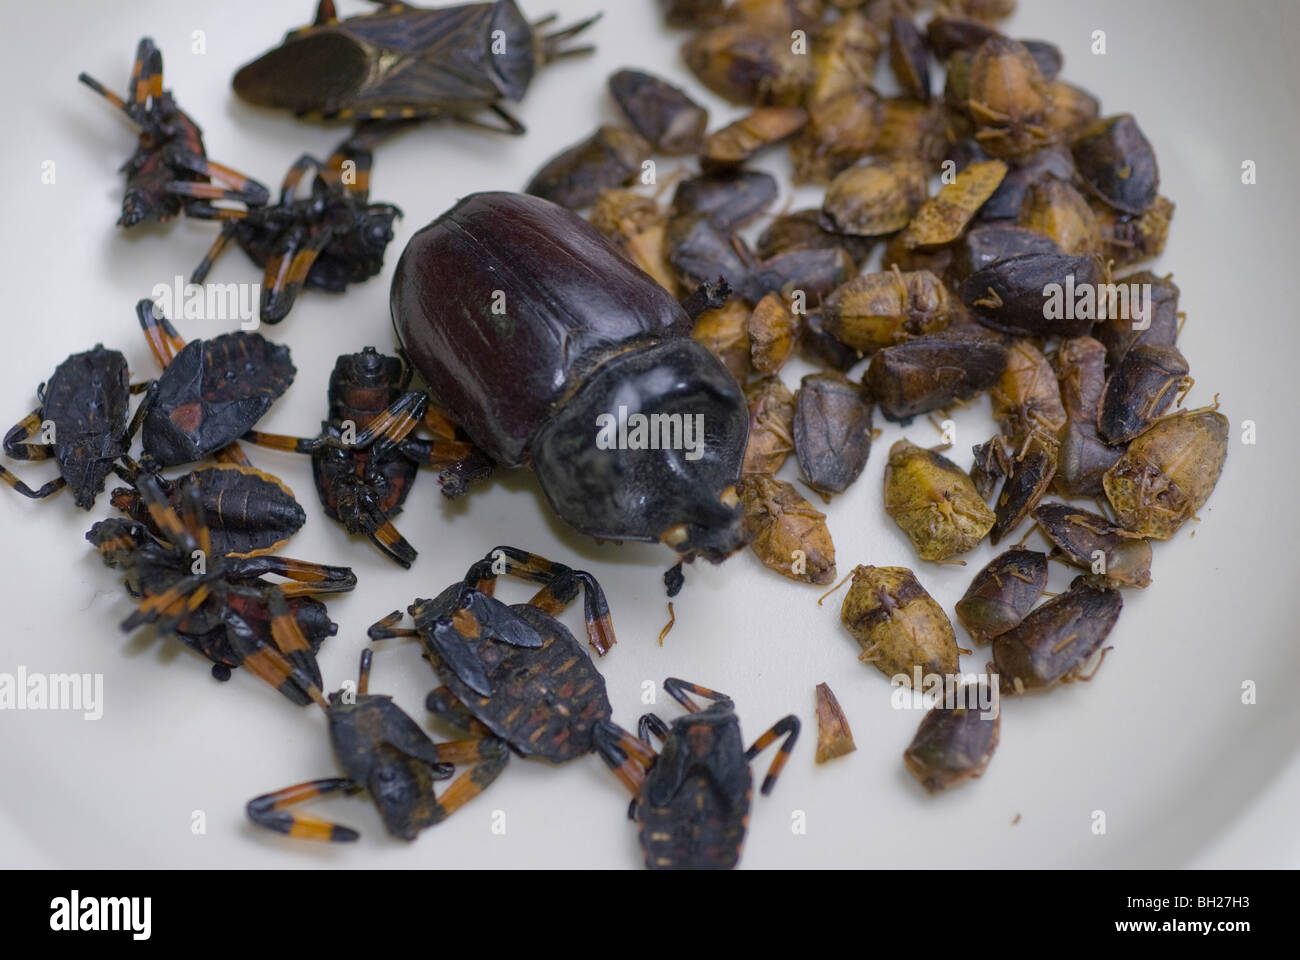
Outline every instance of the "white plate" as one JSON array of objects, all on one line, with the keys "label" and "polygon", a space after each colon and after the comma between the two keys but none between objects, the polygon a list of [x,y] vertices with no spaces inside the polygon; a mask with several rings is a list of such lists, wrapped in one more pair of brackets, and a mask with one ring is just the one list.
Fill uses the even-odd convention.
[{"label": "white plate", "polygon": [[[749,738],[787,711],[804,718],[804,736],[772,797],[755,799],[746,867],[1297,865],[1300,852],[1292,817],[1297,784],[1297,556],[1294,279],[1297,268],[1297,10],[1291,2],[1024,2],[1008,32],[1055,41],[1067,56],[1063,77],[1098,94],[1107,113],[1133,112],[1158,150],[1164,192],[1179,205],[1167,250],[1154,269],[1175,272],[1188,320],[1180,342],[1198,381],[1188,403],[1221,399],[1235,430],[1224,474],[1200,521],[1155,550],[1154,585],[1126,596],[1111,655],[1095,681],[1005,704],[1002,742],[984,779],[936,799],[925,796],[899,760],[920,714],[891,708],[886,678],[856,661],[857,646],[838,623],[838,603],[764,570],[748,552],[717,568],[692,568],[664,646],[654,640],[667,616],[660,575],[672,558],[663,547],[595,545],[553,521],[528,474],[501,476],[460,503],[442,503],[431,475],[421,477],[399,526],[422,554],[413,571],[403,573],[320,515],[306,458],[256,450],[254,460],[296,489],[311,517],[289,554],[356,567],[359,590],[329,604],[341,628],[319,659],[331,688],[354,675],[367,623],[444,587],[494,544],[511,543],[593,570],[610,595],[620,643],[601,664],[619,720],[630,725],[646,708],[642,686],[680,675],[731,693]],[[105,711],[98,722],[61,712],[0,712],[0,864],[31,866],[637,866],[640,860],[623,790],[594,756],[560,769],[516,759],[486,794],[411,845],[388,839],[367,802],[335,798],[317,811],[362,830],[355,846],[318,846],[258,832],[244,820],[243,802],[261,792],[335,772],[320,715],[293,707],[243,671],[218,686],[201,660],[174,643],[125,637],[115,626],[130,610],[123,590],[82,539],[108,503],[85,515],[65,495],[38,505],[1,494],[3,619],[0,670],[103,674]],[[203,127],[210,155],[273,185],[303,150],[325,155],[343,134],[241,105],[228,87],[233,70],[311,15],[311,3],[98,2],[10,5],[0,43],[7,176],[0,244],[7,322],[0,407],[14,421],[34,406],[33,390],[68,353],[102,341],[125,351],[138,377],[157,373],[135,323],[134,301],[193,267],[215,235],[211,223],[185,222],[124,234],[113,226],[123,186],[116,169],[134,146],[130,127],[74,79],[82,69],[121,90],[139,36],[152,35],[164,53],[167,85]],[[568,22],[605,7],[596,57],[546,69],[518,111],[531,133],[514,139],[443,125],[410,132],[379,151],[372,195],[405,209],[384,275],[339,297],[309,292],[272,336],[292,345],[298,381],[262,424],[269,431],[310,434],[323,415],[327,376],[337,353],[391,345],[387,300],[391,268],[408,236],[467,192],[521,188],[542,161],[616,115],[603,86],[613,69],[637,65],[676,79],[713,109],[715,125],[738,115],[691,80],[676,55],[683,36],[663,29],[650,0],[531,0],[531,16],[555,10]],[[886,424],[862,479],[828,509],[842,574],[858,563],[910,565],[948,611],[993,549],[985,544],[963,569],[922,564],[880,507],[883,454],[903,430]],[[424,722],[422,700],[434,679],[412,645],[378,654],[372,683]],[[856,754],[814,766],[813,686],[830,681],[855,729]],[[991,431],[985,400],[958,419],[958,460]],[[213,270],[214,282],[254,282],[258,272],[234,249]],[[923,418],[906,432],[922,444],[938,440]],[[1244,419],[1257,423],[1258,444],[1243,445],[1237,431]],[[186,336],[213,335],[220,324],[179,323]],[[785,154],[774,150],[759,165],[785,175]],[[46,477],[49,465],[16,463],[23,478]],[[1258,185],[1241,184],[1242,161],[1256,161]],[[1107,54],[1090,54],[1093,30],[1106,31]],[[1257,684],[1258,703],[1242,705],[1243,682]],[[655,709],[672,717],[677,708],[660,693]],[[41,184],[44,163],[55,163],[55,184]],[[195,31],[203,31],[207,52],[191,53]],[[1095,811],[1105,811],[1106,833],[1094,833]],[[980,670],[987,650],[962,662]]]}]

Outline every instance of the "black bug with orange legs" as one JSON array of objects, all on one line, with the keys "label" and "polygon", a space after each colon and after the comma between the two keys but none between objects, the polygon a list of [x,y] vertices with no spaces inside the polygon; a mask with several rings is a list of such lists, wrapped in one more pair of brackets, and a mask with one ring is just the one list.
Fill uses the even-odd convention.
[{"label": "black bug with orange legs", "polygon": [[128,181],[118,224],[127,228],[146,221],[164,222],[184,211],[194,200],[230,200],[252,205],[265,204],[271,196],[264,186],[238,172],[207,159],[199,127],[177,105],[170,91],[163,89],[162,55],[147,36],[139,42],[126,99],[117,95],[83,72],[78,79],[118,108],[140,129],[136,151],[123,166]]},{"label": "black bug with orange legs", "polygon": [[352,842],[360,838],[356,831],[311,815],[293,812],[290,808],[321,796],[367,792],[378,809],[390,836],[413,841],[420,831],[446,816],[434,793],[434,781],[448,779],[454,771],[441,746],[434,743],[417,724],[386,695],[371,694],[368,690],[372,651],[362,651],[356,692],[333,692],[325,706],[331,743],[338,763],[345,776],[310,781],[254,798],[246,806],[247,815],[255,824],[272,831],[298,838],[332,842]]},{"label": "black bug with orange legs", "polygon": [[[530,26],[513,0],[461,4],[431,9],[404,3],[387,3],[375,12],[339,20],[333,0],[320,0],[312,24],[289,32],[280,45],[240,68],[232,80],[238,97],[254,105],[290,109],[297,115],[320,119],[445,117],[498,132],[522,134],[526,129],[500,105],[502,100],[521,101],[538,69],[551,62],[588,53],[593,48],[564,46],[598,19],[599,15],[549,34],[541,32],[555,21],[554,15]],[[506,125],[490,125],[474,116],[487,110]]]},{"label": "black bug with orange legs", "polygon": [[[107,566],[124,571],[127,593],[139,600],[137,608],[121,625],[126,632],[153,623],[160,633],[172,634],[213,662],[213,677],[228,680],[232,667],[244,666],[296,703],[324,702],[314,652],[337,629],[316,597],[353,590],[357,580],[351,569],[274,556],[234,557],[215,552],[198,485],[181,486],[180,511],[174,509],[155,477],[142,472],[135,483],[159,533],[156,537],[141,523],[116,517],[96,523],[86,535]],[[285,582],[268,581],[265,576],[283,577]]]},{"label": "black bug with orange legs", "polygon": [[[223,220],[221,233],[191,276],[191,282],[201,285],[223,248],[233,239],[264,272],[259,319],[276,324],[287,316],[303,286],[341,294],[349,284],[362,282],[381,272],[385,250],[394,236],[392,226],[402,211],[390,204],[369,202],[369,182],[373,156],[371,148],[401,127],[400,123],[364,125],[338,147],[324,163],[306,153],[292,165],[283,182],[279,203],[233,208],[195,202],[187,211],[192,217]],[[309,171],[313,174],[306,193],[299,192]]]},{"label": "black bug with orange legs", "polygon": [[4,435],[3,450],[10,457],[21,460],[55,459],[61,475],[34,490],[11,472],[0,466],[0,479],[18,492],[32,499],[43,499],[68,486],[78,507],[89,510],[95,502],[116,462],[125,454],[145,412],[143,404],[129,424],[129,395],[145,388],[130,385],[127,364],[122,353],[97,345],[94,349],[68,357],[37,390],[40,405]]},{"label": "black bug with orange legs", "polygon": [[[655,714],[647,714],[639,721],[639,738],[608,720],[597,727],[595,743],[602,758],[634,795],[628,817],[636,821],[648,869],[694,868],[730,869],[739,862],[747,829],[753,782],[750,762],[777,739],[785,736],[759,790],[769,795],[797,739],[801,723],[793,714],[781,719],[745,750],[731,698],[690,682],[669,678],[663,689],[690,712],[669,725]],[[650,734],[663,743],[657,756],[649,745]],[[714,702],[702,708],[690,698],[691,693]]]},{"label": "black bug with orange legs", "polygon": [[155,465],[172,466],[199,461],[211,455],[224,462],[250,465],[235,441],[254,426],[291,384],[296,373],[287,346],[272,343],[256,332],[238,331],[187,343],[166,318],[159,315],[154,302],[146,298],[137,303],[137,314],[149,346],[163,370],[143,401],[142,441],[145,455]]},{"label": "black bug with orange legs", "polygon": [[[156,480],[174,509],[179,509],[187,487],[196,486],[203,506],[214,553],[237,557],[255,556],[278,552],[305,523],[305,511],[281,480],[254,467],[228,463],[220,463],[201,467],[172,480],[156,475]],[[143,524],[157,537],[164,533],[155,523],[143,496],[134,487],[118,487],[111,492],[110,503],[133,520]],[[121,472],[130,478],[139,477],[139,467],[124,457]]]},{"label": "black bug with orange legs", "polygon": [[[472,737],[439,745],[440,756],[451,763],[472,765],[451,784],[441,799],[441,819],[489,786],[505,766],[510,752],[561,764],[593,752],[593,731],[612,714],[604,680],[581,645],[556,616],[583,591],[587,640],[601,656],[616,642],[603,590],[591,575],[504,545],[473,566],[463,581],[450,587],[433,600],[417,600],[409,609],[415,629],[398,629],[403,614],[395,612],[369,629],[370,638],[417,637],[443,685],[428,695],[427,706],[434,714]],[[505,605],[493,597],[496,578],[504,574],[543,586],[527,604]]]},{"label": "black bug with orange legs", "polygon": [[[439,469],[442,489],[447,496],[461,495],[469,482],[490,472],[492,463],[468,443],[457,439],[455,427],[433,406],[423,392],[408,390],[411,370],[400,360],[367,347],[359,353],[339,356],[329,382],[329,416],[319,437],[305,439],[252,431],[244,437],[251,443],[311,455],[316,488],[327,515],[342,525],[350,534],[367,536],[390,559],[408,569],[418,554],[391,523],[400,511],[422,464]],[[421,423],[432,435],[432,440],[414,436],[413,429]]]}]

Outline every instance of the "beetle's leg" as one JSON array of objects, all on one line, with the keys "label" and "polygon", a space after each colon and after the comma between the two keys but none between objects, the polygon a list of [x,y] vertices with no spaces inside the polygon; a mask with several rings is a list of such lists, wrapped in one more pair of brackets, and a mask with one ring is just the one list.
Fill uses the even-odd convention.
[{"label": "beetle's leg", "polygon": [[[361,144],[369,137],[361,136],[360,142],[354,143],[352,138],[340,145],[327,160],[325,165],[320,169],[320,177],[328,183],[341,187],[362,203],[368,202],[370,175],[373,164],[373,152]],[[344,165],[348,162],[353,163],[353,169],[345,174]]]},{"label": "beetle's leg", "polygon": [[146,37],[141,39],[137,49],[137,56],[132,69],[132,76],[128,93],[130,98],[127,104],[128,114],[134,117],[133,109],[142,109],[151,97],[156,101],[163,93],[163,63],[161,53],[156,47],[151,39]]},{"label": "beetle's leg", "polygon": [[294,202],[297,190],[308,170],[321,170],[321,163],[310,154],[303,154],[291,165],[282,182],[281,188],[280,205],[287,206]]},{"label": "beetle's leg", "polygon": [[664,690],[690,713],[698,712],[701,708],[690,698],[689,693],[693,693],[709,700],[730,705],[732,702],[731,697],[694,683],[676,678],[667,678],[663,683]]},{"label": "beetle's leg", "polygon": [[400,452],[409,459],[421,464],[427,464],[439,469],[438,481],[442,494],[449,498],[461,497],[467,490],[469,485],[490,475],[494,468],[492,461],[470,444],[461,441],[447,440],[427,440],[420,438],[408,438],[399,445]]},{"label": "beetle's leg", "polygon": [[475,717],[447,687],[441,685],[426,696],[426,709],[436,717],[457,729],[466,731],[479,738],[491,738],[495,736],[487,726]]},{"label": "beetle's leg", "polygon": [[[558,31],[543,36],[540,45],[540,65],[568,58],[590,54],[595,49],[592,45],[564,48],[562,44],[583,32],[601,19],[602,14],[598,14]],[[541,25],[551,22],[551,17],[534,26],[534,30]]]},{"label": "beetle's leg", "polygon": [[374,528],[367,531],[367,536],[381,551],[386,556],[404,568],[409,569],[419,554],[396,528],[390,519],[385,517],[380,524],[373,520],[367,522]]},{"label": "beetle's leg", "polygon": [[645,743],[650,743],[650,735],[654,736],[662,743],[666,741],[669,729],[667,723],[655,713],[647,713],[640,717],[638,723],[638,738]]},{"label": "beetle's leg", "polygon": [[41,408],[37,408],[12,427],[3,437],[3,449],[6,455],[16,460],[44,460],[54,455],[54,448],[52,444],[32,442],[34,438],[42,434]]},{"label": "beetle's leg", "polygon": [[254,217],[250,218],[250,214],[255,214],[264,208],[254,208],[253,210],[218,207],[204,200],[193,200],[185,205],[185,214],[189,217],[195,219],[228,221],[251,220],[257,223],[259,218]]},{"label": "beetle's leg", "polygon": [[291,309],[310,269],[321,252],[333,238],[332,230],[324,226],[318,226],[310,231],[301,227],[288,231],[283,238],[276,241],[275,247],[265,266],[260,314],[264,322],[277,323],[285,317]]},{"label": "beetle's leg", "polygon": [[759,790],[764,795],[769,795],[785,764],[800,732],[800,721],[795,715],[789,715],[780,720],[758,738],[745,753],[745,761],[750,761],[779,737],[786,736],[771,764]]},{"label": "beetle's leg", "polygon": [[[272,643],[267,642],[240,616],[228,610],[224,618],[228,636],[241,658],[241,665],[298,705],[315,704],[328,712],[329,705],[320,689],[314,657],[309,661],[317,677],[308,674],[297,664],[305,659],[294,649],[292,657],[284,654]],[[298,638],[282,640],[274,635],[277,630],[273,620],[272,632],[275,643],[287,643],[292,649]],[[301,637],[301,631],[294,620],[291,628]],[[282,635],[285,628],[282,624],[279,629]]]},{"label": "beetle's leg", "polygon": [[300,438],[257,431],[250,431],[241,436],[242,440],[256,445],[278,450],[303,454],[310,454],[320,446],[320,438]]},{"label": "beetle's leg", "polygon": [[156,310],[155,302],[150,299],[143,299],[137,302],[137,316],[151,351],[161,367],[165,369],[179,352],[185,347],[186,343],[169,321]]},{"label": "beetle's leg", "polygon": [[593,742],[602,759],[635,798],[639,795],[648,770],[654,763],[656,756],[652,748],[613,721],[601,720],[593,727]]},{"label": "beetle's leg", "polygon": [[78,77],[79,81],[107,100],[114,107],[125,111],[125,102],[116,94],[106,88],[98,81],[83,71]]},{"label": "beetle's leg", "polygon": [[157,530],[172,546],[188,555],[193,551],[199,549],[199,542],[172,506],[158,479],[147,473],[137,473],[134,482],[147,508]]},{"label": "beetle's leg", "polygon": [[356,577],[350,567],[330,566],[278,556],[260,556],[236,559],[231,566],[231,574],[242,577],[256,577],[268,574],[278,575],[294,582],[276,585],[286,597],[310,596],[316,594],[348,592],[356,586]]},{"label": "beetle's leg", "polygon": [[527,128],[504,108],[494,103],[487,106],[488,110],[504,121],[505,127],[490,124],[476,118],[472,114],[463,112],[449,113],[451,117],[461,124],[495,133],[503,133],[516,136],[526,134]]},{"label": "beetle's leg", "polygon": [[404,618],[404,613],[400,610],[396,610],[370,626],[366,632],[371,641],[398,638],[408,638],[417,639],[421,636],[417,630],[410,628],[402,628],[398,626]]},{"label": "beetle's leg", "polygon": [[191,197],[196,199],[237,201],[252,206],[262,206],[269,202],[270,194],[266,187],[247,175],[188,150],[167,147],[165,158],[169,165],[183,169],[219,182],[204,182],[185,180],[174,180],[168,183],[166,189],[171,194]]},{"label": "beetle's leg", "polygon": [[479,591],[491,595],[496,577],[502,574],[545,585],[529,602],[552,616],[557,615],[575,599],[581,585],[584,597],[584,619],[590,643],[599,655],[604,655],[616,641],[607,600],[598,582],[588,572],[576,570],[534,554],[510,546],[498,546],[471,568],[465,580],[466,585],[476,586]]},{"label": "beetle's leg", "polygon": [[439,798],[435,798],[429,818],[430,823],[440,823],[480,793],[498,777],[507,764],[510,754],[504,742],[496,737],[437,743],[438,752],[442,761],[460,765],[473,764],[453,780]]},{"label": "beetle's leg", "polygon": [[44,499],[56,493],[66,485],[66,480],[61,476],[46,483],[34,490],[9,470],[0,465],[0,481],[6,484],[20,494],[30,499]]},{"label": "beetle's leg", "polygon": [[286,808],[323,796],[339,793],[355,794],[364,790],[360,784],[345,778],[327,778],[299,784],[257,797],[247,803],[246,812],[250,820],[259,826],[272,831],[299,838],[330,842],[355,842],[360,835],[350,828],[336,824],[315,816],[289,812]]},{"label": "beetle's leg", "polygon": [[249,467],[253,466],[237,441],[233,441],[213,454],[213,459],[218,463]]},{"label": "beetle's leg", "polygon": [[310,645],[288,604],[284,591],[277,587],[271,587],[268,599],[268,605],[271,618],[270,626],[273,643],[291,664],[309,677],[319,689],[322,683],[319,667]]}]

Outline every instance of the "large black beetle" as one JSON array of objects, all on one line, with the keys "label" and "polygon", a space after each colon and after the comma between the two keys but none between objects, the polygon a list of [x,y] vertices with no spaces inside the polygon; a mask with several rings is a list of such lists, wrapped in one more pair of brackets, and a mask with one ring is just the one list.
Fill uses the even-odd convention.
[{"label": "large black beetle", "polygon": [[691,313],[575,214],[541,198],[505,193],[479,193],[464,199],[412,238],[396,268],[390,305],[398,338],[435,398],[490,458],[505,466],[532,465],[547,498],[560,517],[580,531],[602,539],[666,542],[686,560],[698,555],[718,563],[746,542],[736,491],[748,432],[748,416],[741,386],[709,351],[691,338]]}]

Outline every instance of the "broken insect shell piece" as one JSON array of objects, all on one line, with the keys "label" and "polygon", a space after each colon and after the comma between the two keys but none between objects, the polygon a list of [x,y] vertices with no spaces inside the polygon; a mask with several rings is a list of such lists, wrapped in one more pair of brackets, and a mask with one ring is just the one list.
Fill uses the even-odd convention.
[{"label": "broken insect shell piece", "polygon": [[850,727],[837,699],[827,684],[823,682],[816,685],[817,742],[815,760],[819,764],[854,751],[856,748]]},{"label": "broken insect shell piece", "polygon": [[773,292],[760,299],[749,318],[746,327],[750,343],[752,368],[759,374],[769,376],[777,373],[794,352],[798,333],[798,321],[781,295]]},{"label": "broken insect shell piece", "polygon": [[999,436],[994,436],[984,443],[973,447],[974,460],[969,474],[979,495],[986,501],[990,499],[1011,470],[1011,463]]},{"label": "broken insect shell piece", "polygon": [[[955,241],[980,208],[996,190],[1007,172],[1007,165],[999,160],[990,160],[970,164],[957,174],[953,182],[943,186],[938,193],[923,204],[902,234],[902,244],[909,249],[941,246]],[[1079,198],[1086,211],[1088,206]],[[1100,232],[1096,246],[1100,247]]]},{"label": "broken insect shell piece", "polygon": [[1074,566],[1104,578],[1111,585],[1145,588],[1151,583],[1150,569],[1153,553],[1148,541],[1113,525],[1106,517],[1062,503],[1043,503],[1034,512],[1034,518],[1045,536],[1056,546],[1059,558]]},{"label": "broken insect shell piece", "polygon": [[[982,776],[998,744],[1000,733],[1000,705],[996,681],[983,677],[956,690],[956,705],[951,707],[941,700],[925,714],[915,736],[903,755],[907,768],[930,794],[937,793]],[[980,709],[980,703],[988,703],[986,708]]]},{"label": "broken insect shell piece", "polygon": [[789,483],[763,474],[753,474],[742,479],[739,490],[747,529],[751,536],[750,546],[766,566],[793,580],[817,584],[831,584],[835,575],[835,551],[824,516]]},{"label": "broken insect shell piece", "polygon": [[959,651],[951,624],[942,608],[927,592],[909,569],[900,567],[857,566],[853,572],[851,585],[842,604],[841,620],[861,646],[860,661],[874,665],[885,675],[908,687],[913,683],[913,669],[919,667],[922,674],[952,675],[959,671]]},{"label": "broken insect shell piece", "polygon": [[708,120],[708,112],[678,88],[657,77],[641,71],[626,69],[613,73],[608,82],[609,89],[620,109],[640,135],[655,146],[658,152],[669,155],[683,155],[696,152],[700,148]]},{"label": "broken insect shell piece", "polygon": [[707,169],[738,167],[763,148],[792,136],[808,123],[808,115],[801,107],[762,107],[706,137],[701,154],[701,163]]},{"label": "broken insect shell piece", "polygon": [[1048,570],[1048,557],[1042,552],[1015,548],[1000,554],[979,571],[954,609],[958,619],[977,644],[988,644],[997,636],[1018,625],[1039,600],[1045,588]]},{"label": "broken insect shell piece", "polygon": [[525,192],[551,201],[573,210],[578,210],[592,205],[603,189],[621,186],[632,180],[652,154],[653,146],[637,133],[613,126],[603,126],[589,138],[564,151],[547,162],[528,184]]},{"label": "broken insect shell piece", "polygon": [[969,476],[948,459],[936,452],[918,447],[902,438],[891,448],[884,475],[884,501],[886,511],[911,540],[919,556],[924,560],[941,561],[974,548],[988,534],[996,519],[994,513],[980,496]]},{"label": "broken insect shell piece", "polygon": [[742,476],[752,474],[776,474],[793,450],[793,423],[796,406],[794,396],[778,377],[768,377],[746,388],[746,394],[750,418],[749,432],[742,469]]}]

